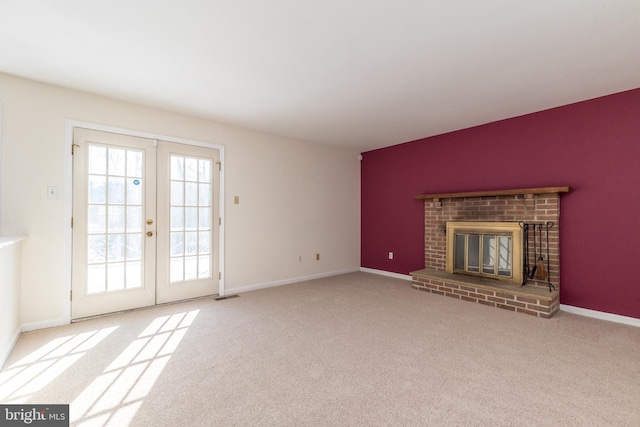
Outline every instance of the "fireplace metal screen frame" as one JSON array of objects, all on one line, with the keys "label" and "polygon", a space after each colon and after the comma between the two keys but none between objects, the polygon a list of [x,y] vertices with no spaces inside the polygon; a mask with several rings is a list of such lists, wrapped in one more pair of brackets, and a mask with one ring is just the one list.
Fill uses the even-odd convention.
[{"label": "fireplace metal screen frame", "polygon": [[473,221],[469,222],[455,221],[446,221],[446,272],[450,274],[466,274],[470,276],[488,277],[481,274],[463,273],[454,270],[454,253],[455,243],[454,241],[456,233],[461,234],[492,234],[510,236],[512,240],[512,277],[507,277],[491,276],[491,278],[516,285],[521,285],[523,281],[523,231],[518,222],[485,222]]}]

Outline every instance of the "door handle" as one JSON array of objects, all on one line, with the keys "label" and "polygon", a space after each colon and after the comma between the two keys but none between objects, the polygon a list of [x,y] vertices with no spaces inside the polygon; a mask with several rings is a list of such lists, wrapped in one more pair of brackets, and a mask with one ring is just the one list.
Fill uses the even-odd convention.
[{"label": "door handle", "polygon": [[153,220],[152,219],[148,219],[147,218],[146,223],[149,225],[153,224]]},{"label": "door handle", "polygon": [[153,232],[149,231],[145,234],[150,237],[153,236]]}]

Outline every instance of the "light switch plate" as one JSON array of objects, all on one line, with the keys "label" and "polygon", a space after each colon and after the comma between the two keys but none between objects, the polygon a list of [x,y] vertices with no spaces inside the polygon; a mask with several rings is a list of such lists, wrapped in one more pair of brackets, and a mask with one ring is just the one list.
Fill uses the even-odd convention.
[{"label": "light switch plate", "polygon": [[48,186],[47,189],[47,198],[54,199],[58,197],[58,190],[56,186]]}]

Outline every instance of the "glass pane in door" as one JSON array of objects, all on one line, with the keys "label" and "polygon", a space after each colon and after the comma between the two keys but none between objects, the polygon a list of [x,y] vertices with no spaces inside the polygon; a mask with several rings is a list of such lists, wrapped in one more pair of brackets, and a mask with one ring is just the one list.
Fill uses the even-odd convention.
[{"label": "glass pane in door", "polygon": [[459,270],[465,270],[465,241],[466,239],[464,234],[456,234],[455,236],[454,265],[454,269]]},{"label": "glass pane in door", "polygon": [[512,277],[512,264],[513,252],[512,241],[511,237],[505,236],[501,236],[497,238],[499,243],[498,248],[498,275],[508,277]]},{"label": "glass pane in door", "polygon": [[495,274],[495,262],[496,246],[495,248],[496,241],[496,237],[492,235],[483,235],[483,273],[490,274]]},{"label": "glass pane in door", "polygon": [[87,293],[92,294],[142,287],[143,229],[143,202],[144,184],[143,175],[144,151],[93,144],[88,144],[88,197],[87,222],[88,226],[87,245]]},{"label": "glass pane in door", "polygon": [[200,279],[211,278],[211,247],[210,243],[212,238],[211,219],[212,212],[211,201],[211,160],[172,154],[170,160],[170,224],[170,256],[169,279],[171,283]]},{"label": "glass pane in door", "polygon": [[480,272],[479,261],[479,254],[480,240],[480,236],[478,235],[469,234],[467,238],[468,240],[468,248],[467,255],[468,259],[467,270],[471,272]]}]

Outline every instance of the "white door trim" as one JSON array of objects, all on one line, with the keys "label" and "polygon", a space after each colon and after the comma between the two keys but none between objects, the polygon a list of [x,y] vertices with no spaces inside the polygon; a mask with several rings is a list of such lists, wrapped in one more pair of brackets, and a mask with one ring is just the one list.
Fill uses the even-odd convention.
[{"label": "white door trim", "polygon": [[65,157],[64,199],[65,261],[65,273],[62,306],[64,324],[69,324],[71,320],[71,307],[70,294],[72,287],[72,235],[71,222],[73,207],[73,159],[71,150],[73,145],[73,128],[78,127],[94,130],[160,140],[201,147],[212,148],[219,150],[222,167],[220,173],[219,214],[222,223],[219,229],[219,268],[221,275],[219,283],[219,296],[225,296],[225,265],[224,261],[225,249],[225,158],[225,145],[165,135],[79,121],[65,119]]}]

